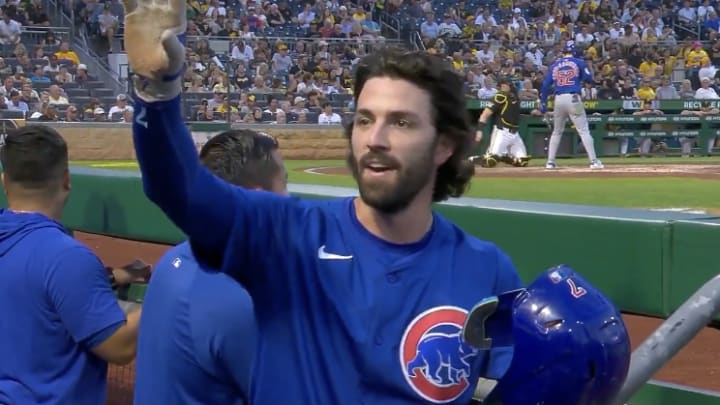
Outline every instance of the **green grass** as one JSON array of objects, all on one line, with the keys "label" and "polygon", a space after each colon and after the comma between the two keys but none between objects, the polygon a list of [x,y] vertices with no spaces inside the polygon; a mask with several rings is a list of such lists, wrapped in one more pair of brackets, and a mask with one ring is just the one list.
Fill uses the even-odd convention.
[{"label": "green grass", "polygon": [[[474,179],[470,190],[466,195],[470,197],[596,205],[643,208],[680,208],[707,209],[716,212],[720,211],[720,180],[702,180],[698,179],[662,177],[654,178],[623,178],[478,178]],[[354,187],[355,183],[351,177],[340,175],[319,175],[302,172],[306,168],[344,166],[344,161],[338,160],[315,161],[309,160],[291,160],[285,162],[289,175],[289,182],[294,183]],[[670,164],[675,163],[692,164],[720,164],[720,158],[696,158],[692,159],[670,158],[653,158],[649,159],[627,158],[603,158],[605,165],[642,164]],[[133,161],[104,162],[88,161],[75,161],[74,165],[123,170],[137,170],[137,163]],[[564,159],[558,162],[564,166],[587,165],[587,160],[583,158],[576,159]],[[544,161],[536,158],[532,165],[543,165]]]}]

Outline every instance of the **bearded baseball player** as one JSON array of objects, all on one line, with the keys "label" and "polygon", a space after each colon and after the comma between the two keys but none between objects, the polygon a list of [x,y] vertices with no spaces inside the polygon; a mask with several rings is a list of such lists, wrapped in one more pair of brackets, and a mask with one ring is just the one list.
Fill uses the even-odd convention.
[{"label": "bearded baseball player", "polygon": [[433,203],[464,194],[474,174],[467,157],[474,136],[465,105],[462,79],[446,59],[423,52],[386,48],[357,62],[354,89],[356,111],[352,125],[345,129],[349,148],[348,164],[358,184],[359,196],[328,200],[302,200],[227,184],[203,167],[182,116],[181,96],[185,49],[182,42],[186,27],[186,0],[144,0],[137,3],[126,1],[125,42],[130,65],[137,76],[134,82],[137,103],[132,130],[145,193],[187,236],[194,253],[239,281],[252,296],[258,329],[258,341],[250,385],[250,403],[258,405],[286,403],[316,405],[352,403],[387,405],[434,403],[466,405],[472,398],[474,382],[480,377],[498,378],[508,366],[513,353],[505,348],[473,349],[462,340],[462,329],[469,310],[480,300],[522,287],[510,258],[494,244],[472,237],[433,210]]},{"label": "bearded baseball player", "polygon": [[[476,134],[475,142],[479,143],[483,137],[483,131],[488,121],[493,119],[494,123],[489,147],[484,155],[471,157],[470,160],[475,163],[479,163],[482,167],[495,167],[499,161],[518,167],[526,167],[530,160],[524,143],[518,132],[521,115],[520,110],[520,103],[515,86],[508,78],[501,78],[498,82],[499,92],[493,98],[490,105],[484,109],[478,120],[479,125]],[[538,110],[533,110],[532,115],[540,115]]]},{"label": "bearded baseball player", "polygon": [[557,169],[556,156],[568,118],[572,121],[580,137],[589,159],[591,169],[603,169],[604,167],[601,161],[597,158],[594,146],[594,141],[590,133],[585,109],[581,94],[582,82],[593,82],[592,74],[583,60],[574,56],[575,46],[573,41],[569,41],[565,44],[563,55],[549,67],[543,82],[541,92],[540,113],[547,113],[547,100],[551,90],[554,95],[554,125],[548,148],[548,158],[545,169]]}]

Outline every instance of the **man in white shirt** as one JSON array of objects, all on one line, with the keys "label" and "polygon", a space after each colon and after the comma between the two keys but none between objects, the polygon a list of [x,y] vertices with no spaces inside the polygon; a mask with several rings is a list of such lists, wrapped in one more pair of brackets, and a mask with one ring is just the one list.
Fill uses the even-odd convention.
[{"label": "man in white shirt", "polygon": [[717,70],[711,63],[710,60],[706,60],[702,63],[702,67],[699,69],[698,73],[698,77],[700,81],[704,78],[708,78],[712,83],[712,81],[715,77]]},{"label": "man in white shirt", "polygon": [[332,105],[328,102],[324,102],[322,105],[323,112],[318,115],[318,124],[325,125],[329,125],[340,124],[342,121],[341,116],[333,111]]},{"label": "man in white shirt", "polygon": [[497,22],[488,9],[484,9],[476,18],[475,21],[475,25],[485,25],[483,24],[488,23],[493,27],[498,26]]},{"label": "man in white shirt", "polygon": [[312,10],[312,5],[309,3],[305,3],[304,10],[298,14],[297,19],[297,23],[303,28],[309,28],[310,24],[315,18],[315,14]]},{"label": "man in white shirt", "polygon": [[439,25],[439,35],[441,36],[445,35],[454,36],[458,36],[462,34],[462,30],[459,27],[453,20],[451,14],[445,14],[443,22]]},{"label": "man in white shirt", "polygon": [[486,77],[484,81],[483,86],[479,89],[477,94],[479,99],[489,99],[493,97],[497,93],[497,89],[493,85],[492,79]]},{"label": "man in white shirt", "polygon": [[697,8],[692,6],[690,0],[685,0],[684,5],[678,12],[678,17],[680,22],[687,25],[694,25],[697,21]]},{"label": "man in white shirt", "polygon": [[[109,109],[108,114],[108,120],[114,121],[118,121],[122,119],[122,116],[127,109],[131,108],[127,103],[127,96],[124,94],[119,94],[116,98],[116,104]],[[113,119],[114,114],[117,116]]]},{"label": "man in white shirt", "polygon": [[208,17],[214,18],[218,16],[223,16],[224,18],[227,14],[227,11],[225,7],[223,7],[219,4],[219,0],[212,0],[206,12],[205,16]]},{"label": "man in white shirt", "polygon": [[587,25],[583,25],[580,32],[575,35],[575,43],[578,45],[583,47],[588,45],[594,40],[594,36],[590,33]]},{"label": "man in white shirt", "polygon": [[19,43],[21,38],[21,24],[16,21],[11,19],[9,15],[5,14],[0,21],[0,44],[5,45],[10,45]]},{"label": "man in white shirt", "polygon": [[434,15],[432,12],[426,14],[426,20],[420,25],[420,29],[421,35],[423,39],[434,39],[438,37],[439,33],[439,26],[435,20]]},{"label": "man in white shirt", "polygon": [[614,21],[612,27],[609,31],[610,38],[614,40],[615,40],[623,36],[624,36],[624,29],[621,25],[621,21]]},{"label": "man in white shirt", "polygon": [[494,60],[494,53],[488,49],[489,47],[488,42],[480,42],[480,49],[476,52],[475,56],[479,63],[485,64],[490,62]]},{"label": "man in white shirt", "polygon": [[701,87],[696,90],[695,95],[695,99],[720,99],[714,88],[710,87],[711,83],[711,79],[707,77],[701,79]]}]

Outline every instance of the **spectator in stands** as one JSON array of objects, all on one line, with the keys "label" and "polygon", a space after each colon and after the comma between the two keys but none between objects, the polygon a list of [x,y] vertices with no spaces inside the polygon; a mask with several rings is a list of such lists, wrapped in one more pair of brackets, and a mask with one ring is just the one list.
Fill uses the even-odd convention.
[{"label": "spectator in stands", "polygon": [[0,45],[11,45],[18,44],[21,39],[22,28],[21,24],[17,21],[11,18],[10,11],[6,9],[0,21]]},{"label": "spectator in stands", "polygon": [[420,26],[420,32],[422,37],[426,44],[430,41],[436,39],[439,35],[439,24],[436,22],[435,17],[433,12],[427,12],[425,20]]},{"label": "spectator in stands", "polygon": [[701,80],[701,87],[696,90],[694,99],[720,99],[715,89],[712,86],[711,88],[712,80],[706,77]]},{"label": "spectator in stands", "polygon": [[108,119],[112,121],[117,121],[121,120],[126,110],[133,108],[128,105],[128,97],[124,94],[120,94],[116,96],[116,104],[109,109],[108,114]]},{"label": "spectator in stands", "polygon": [[280,75],[286,75],[292,65],[292,60],[288,54],[288,48],[286,44],[282,43],[278,45],[278,52],[275,53],[272,58],[272,70],[273,74]]},{"label": "spectator in stands", "polygon": [[46,103],[42,103],[40,107],[38,112],[32,114],[30,119],[36,119],[39,121],[58,121],[58,116],[57,111],[55,105]]},{"label": "spectator in stands", "polygon": [[74,82],[81,86],[85,84],[89,81],[93,80],[93,79],[88,73],[88,69],[86,65],[82,63],[78,65],[76,69],[76,73],[74,78]]},{"label": "spectator in stands", "polygon": [[695,90],[693,90],[691,82],[689,79],[686,79],[682,80],[681,85],[679,90],[679,94],[681,99],[691,99],[695,98]]},{"label": "spectator in stands", "polygon": [[494,86],[494,82],[490,77],[486,77],[483,83],[483,85],[478,91],[477,95],[479,99],[489,99],[493,97],[497,93],[497,89]]},{"label": "spectator in stands", "polygon": [[655,90],[656,97],[658,100],[679,99],[680,95],[668,76],[663,76],[661,80],[661,86]]},{"label": "spectator in stands", "polygon": [[67,122],[80,122],[81,120],[79,109],[74,105],[69,105],[66,111],[66,115],[64,121]]},{"label": "spectator in stands", "polygon": [[598,97],[598,91],[594,84],[595,83],[585,82],[582,87],[581,90],[581,98],[584,100],[596,100]]},{"label": "spectator in stands", "polygon": [[656,95],[654,90],[652,86],[652,80],[646,77],[642,79],[642,81],[638,89],[636,90],[635,95],[638,98],[644,100],[652,100],[656,99]]},{"label": "spectator in stands", "polygon": [[698,20],[697,9],[692,6],[692,2],[688,0],[683,1],[683,7],[677,12],[678,21],[682,24],[686,26],[691,27],[695,26]]},{"label": "spectator in stands", "polygon": [[63,95],[61,89],[58,85],[52,85],[48,88],[49,98],[48,104],[53,105],[65,105],[69,104],[68,98]]},{"label": "spectator in stands", "polygon": [[9,94],[7,105],[8,110],[18,111],[22,111],[24,114],[28,115],[30,110],[28,104],[21,100],[20,92],[16,90],[12,90]]},{"label": "spectator in stands", "polygon": [[27,21],[28,25],[39,27],[46,27],[50,25],[50,22],[48,16],[43,7],[41,0],[32,0],[25,6],[27,13]]},{"label": "spectator in stands", "polygon": [[701,67],[698,72],[698,78],[701,82],[703,78],[707,78],[713,80],[714,80],[716,72],[717,72],[717,68],[712,65],[711,60],[708,58],[703,60]]},{"label": "spectator in stands", "polygon": [[268,87],[263,76],[259,75],[257,75],[254,80],[254,84],[253,87],[251,87],[249,91],[256,94],[264,94],[273,93],[272,89]]},{"label": "spectator in stands", "polygon": [[51,79],[43,73],[42,67],[38,66],[37,66],[33,72],[31,74],[29,78],[34,83],[51,83]]},{"label": "spectator in stands", "polygon": [[119,27],[119,20],[117,16],[113,15],[110,5],[110,3],[105,3],[102,14],[98,16],[98,27],[100,35],[106,39],[108,43],[108,49],[110,53],[114,51],[113,47],[115,34],[116,34]]},{"label": "spectator in stands", "polygon": [[21,94],[21,99],[27,103],[34,111],[35,105],[39,100],[39,94],[32,87],[32,82],[27,79],[22,83]]},{"label": "spectator in stands", "polygon": [[245,40],[238,40],[233,47],[230,56],[231,59],[241,61],[246,64],[255,60],[255,54],[251,46],[247,44]]},{"label": "spectator in stands", "polygon": [[58,52],[55,53],[55,55],[59,61],[65,60],[71,62],[74,68],[80,63],[78,55],[72,50],[68,41],[63,41],[60,45]]},{"label": "spectator in stands", "polygon": [[215,111],[219,106],[224,105],[227,92],[226,90],[220,87],[218,87],[213,89],[213,98],[207,100],[207,106],[210,111]]},{"label": "spectator in stands", "polygon": [[322,112],[318,116],[318,124],[340,124],[342,121],[341,116],[333,111],[333,107],[331,103],[325,101],[322,105]]},{"label": "spectator in stands", "polygon": [[43,67],[42,70],[43,74],[55,74],[59,72],[60,66],[58,62],[58,58],[57,54],[54,54],[49,56],[48,60],[48,64]]},{"label": "spectator in stands", "polygon": [[70,74],[67,67],[65,66],[61,66],[59,71],[54,77],[54,83],[56,83],[60,85],[67,83],[74,83],[72,74]]},{"label": "spectator in stands", "polygon": [[6,77],[3,82],[3,86],[1,87],[0,88],[0,94],[1,94],[7,97],[12,91],[16,90],[14,87],[15,82],[13,77]]},{"label": "spectator in stands", "polygon": [[278,109],[276,114],[274,115],[275,117],[275,122],[273,123],[281,125],[287,124],[287,117],[286,112],[281,109]]},{"label": "spectator in stands", "polygon": [[123,113],[122,117],[121,122],[128,123],[132,123],[133,121],[133,117],[134,109],[132,106],[128,106]]},{"label": "spectator in stands", "polygon": [[93,112],[93,117],[95,122],[103,122],[107,121],[107,118],[105,110],[101,107],[97,107]]}]

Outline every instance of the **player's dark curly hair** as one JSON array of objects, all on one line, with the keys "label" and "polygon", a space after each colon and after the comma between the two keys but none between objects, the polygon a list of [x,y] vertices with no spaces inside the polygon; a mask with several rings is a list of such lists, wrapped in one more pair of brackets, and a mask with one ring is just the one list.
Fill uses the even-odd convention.
[{"label": "player's dark curly hair", "polygon": [[[371,78],[384,77],[406,80],[425,90],[430,94],[434,124],[438,135],[447,137],[454,145],[454,152],[446,162],[438,168],[433,194],[433,202],[443,201],[451,197],[460,197],[468,188],[474,172],[473,165],[466,159],[472,147],[473,133],[465,103],[462,78],[454,70],[452,65],[444,58],[420,51],[412,51],[389,47],[370,54],[359,61],[355,72],[354,91],[356,105],[365,83]],[[351,121],[346,127],[346,134],[349,140],[352,133],[353,126]]]}]

